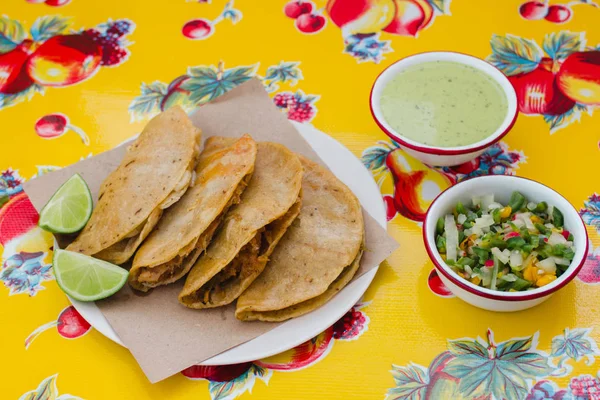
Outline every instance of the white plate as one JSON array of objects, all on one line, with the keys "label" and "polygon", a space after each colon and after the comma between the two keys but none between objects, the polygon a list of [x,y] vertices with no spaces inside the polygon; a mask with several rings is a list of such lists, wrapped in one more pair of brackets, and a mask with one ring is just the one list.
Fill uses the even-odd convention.
[{"label": "white plate", "polygon": [[[201,365],[219,365],[234,364],[257,360],[277,354],[292,348],[314,337],[332,325],[357,303],[368,287],[376,274],[378,268],[374,268],[349,285],[322,307],[306,315],[293,319],[254,339],[204,361]],[[295,127],[325,162],[332,172],[356,194],[362,206],[382,227],[386,228],[386,214],[379,190],[370,173],[350,151],[334,139],[309,125],[294,123]],[[123,345],[119,337],[94,303],[84,303],[70,298],[71,302],[79,312],[96,330],[117,343]]]}]

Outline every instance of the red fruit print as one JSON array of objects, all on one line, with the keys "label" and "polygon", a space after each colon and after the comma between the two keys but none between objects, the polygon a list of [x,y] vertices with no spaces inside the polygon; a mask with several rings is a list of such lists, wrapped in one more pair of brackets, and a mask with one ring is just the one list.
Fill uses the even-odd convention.
[{"label": "red fruit print", "polygon": [[77,83],[89,78],[99,69],[102,58],[102,49],[90,36],[80,34],[54,36],[47,40],[36,50],[27,63],[27,70],[31,78],[40,85],[62,87]]},{"label": "red fruit print", "polygon": [[226,382],[231,381],[238,377],[248,370],[251,366],[253,362],[247,362],[247,363],[217,366],[207,366],[197,365],[191,366],[181,371],[181,374],[190,379],[196,380],[197,379],[204,379],[213,382]]},{"label": "red fruit print", "polygon": [[3,247],[12,240],[24,234],[37,226],[39,216],[36,210],[26,194],[22,192],[12,198],[0,208],[0,243]]},{"label": "red fruit print", "polygon": [[308,122],[314,117],[315,111],[312,105],[308,103],[297,103],[289,109],[288,114],[288,119],[290,119],[299,122]]},{"label": "red fruit print", "polygon": [[44,3],[46,1],[44,0],[24,0],[29,3],[36,4]]},{"label": "red fruit print", "polygon": [[391,220],[396,216],[397,212],[395,208],[394,202],[394,198],[392,196],[388,195],[384,195],[383,198],[384,203],[386,210],[386,217],[387,221]]},{"label": "red fruit print", "polygon": [[183,98],[187,98],[191,92],[182,88],[183,83],[190,79],[187,75],[182,75],[177,78],[170,83],[167,89],[167,93],[161,101],[160,106],[161,111],[164,111],[168,109],[172,106],[180,103]]},{"label": "red fruit print", "polygon": [[347,312],[344,316],[333,325],[333,337],[338,340],[349,340],[357,338],[363,331],[367,322],[364,313],[354,308]]},{"label": "red fruit print", "polygon": [[528,20],[539,20],[544,18],[548,13],[549,9],[548,5],[544,2],[536,1],[530,1],[522,4],[519,8],[519,12],[522,17]]},{"label": "red fruit print", "polygon": [[314,3],[307,1],[297,0],[295,1],[291,1],[287,3],[284,7],[284,14],[290,18],[295,19],[304,14],[308,14],[312,12],[314,8]]},{"label": "red fruit print", "polygon": [[577,52],[570,54],[562,64],[557,75],[557,81],[561,92],[574,101],[582,104],[591,105],[600,105],[600,51],[594,51]]},{"label": "red fruit print", "polygon": [[422,209],[419,200],[419,196],[416,190],[423,180],[425,176],[426,172],[421,170],[417,171],[405,172],[402,163],[399,159],[401,155],[398,150],[394,150],[387,155],[386,160],[386,165],[394,178],[394,203],[396,211],[403,216],[414,221],[423,221],[425,217],[426,211]]},{"label": "red fruit print", "polygon": [[450,298],[455,296],[452,293],[443,283],[439,277],[437,272],[434,268],[430,273],[428,279],[428,286],[433,293],[441,297],[446,298]]},{"label": "red fruit print", "polygon": [[296,105],[297,101],[296,102],[296,97],[291,93],[279,93],[274,96],[274,102],[277,107],[282,108],[290,109]]},{"label": "red fruit print", "polygon": [[68,4],[72,1],[70,0],[46,0],[45,3],[46,5],[56,7],[63,6]]},{"label": "red fruit print", "polygon": [[425,28],[431,21],[434,15],[434,10],[430,3],[425,0],[396,0],[396,11],[393,20],[389,25],[385,27],[384,31],[392,34],[415,37],[419,31]]},{"label": "red fruit print", "polygon": [[530,72],[515,75],[508,78],[515,89],[518,99],[519,111],[525,114],[534,115],[532,114],[560,115],[571,109],[576,103],[564,95],[559,89],[556,78],[553,59],[544,57],[536,69]]},{"label": "red fruit print", "polygon": [[182,34],[186,37],[190,39],[199,40],[205,39],[211,36],[214,32],[214,28],[212,22],[208,20],[202,18],[189,21],[183,26],[182,30]]},{"label": "red fruit print", "polygon": [[32,342],[43,332],[52,327],[56,327],[58,332],[63,338],[70,339],[75,339],[84,335],[90,331],[91,326],[79,313],[72,305],[62,310],[56,321],[53,321],[39,327],[26,338],[25,343],[25,348],[28,349]]},{"label": "red fruit print", "polygon": [[326,23],[326,19],[322,15],[310,14],[303,14],[298,17],[295,22],[296,27],[300,32],[308,34],[313,34],[318,32],[322,30]]},{"label": "red fruit print", "polygon": [[78,134],[85,145],[89,145],[89,137],[79,128],[70,124],[67,116],[60,113],[43,116],[35,123],[35,130],[38,136],[45,139],[53,139],[61,136],[70,130],[71,130]]},{"label": "red fruit print", "polygon": [[33,83],[26,70],[25,65],[32,51],[34,44],[32,40],[26,38],[19,46],[8,52],[0,55],[0,94],[13,94],[21,92],[30,87]]},{"label": "red fruit print", "polygon": [[545,17],[546,20],[555,23],[564,23],[570,20],[572,16],[573,12],[568,6],[562,5],[553,5],[549,7],[547,15]]}]

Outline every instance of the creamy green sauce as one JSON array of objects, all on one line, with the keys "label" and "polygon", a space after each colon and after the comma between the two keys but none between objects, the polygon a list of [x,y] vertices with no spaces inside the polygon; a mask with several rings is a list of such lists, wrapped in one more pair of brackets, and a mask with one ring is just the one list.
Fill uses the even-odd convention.
[{"label": "creamy green sauce", "polygon": [[508,101],[500,85],[485,73],[477,69],[460,63],[445,61],[435,61],[409,67],[395,76],[383,89],[380,101],[381,110],[386,121],[399,134],[422,144],[439,147],[453,147],[469,145],[484,139],[492,134],[500,127],[507,113]]}]

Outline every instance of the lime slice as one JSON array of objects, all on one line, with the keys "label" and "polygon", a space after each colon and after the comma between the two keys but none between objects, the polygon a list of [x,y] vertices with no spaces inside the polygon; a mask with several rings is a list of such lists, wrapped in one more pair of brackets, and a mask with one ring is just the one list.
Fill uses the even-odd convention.
[{"label": "lime slice", "polygon": [[81,230],[85,225],[91,216],[93,205],[91,193],[86,183],[79,174],[75,174],[60,187],[42,210],[40,215],[39,226],[43,229],[55,233],[73,233]]},{"label": "lime slice", "polygon": [[112,295],[122,288],[126,282],[129,274],[127,270],[113,264],[82,254],[65,250],[54,250],[53,261],[53,267],[56,280],[59,286],[65,293],[79,301],[93,301],[103,299]]}]

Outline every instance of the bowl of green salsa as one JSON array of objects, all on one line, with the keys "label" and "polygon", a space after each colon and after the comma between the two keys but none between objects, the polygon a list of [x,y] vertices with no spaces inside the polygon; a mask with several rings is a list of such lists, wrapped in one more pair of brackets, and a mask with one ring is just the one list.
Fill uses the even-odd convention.
[{"label": "bowl of green salsa", "polygon": [[516,120],[518,114],[516,93],[506,76],[491,64],[473,56],[451,52],[428,52],[410,56],[393,63],[380,74],[372,88],[370,102],[372,114],[379,127],[408,153],[429,165],[444,166],[458,165],[469,161],[483,153],[487,147],[498,141],[509,132]]}]

